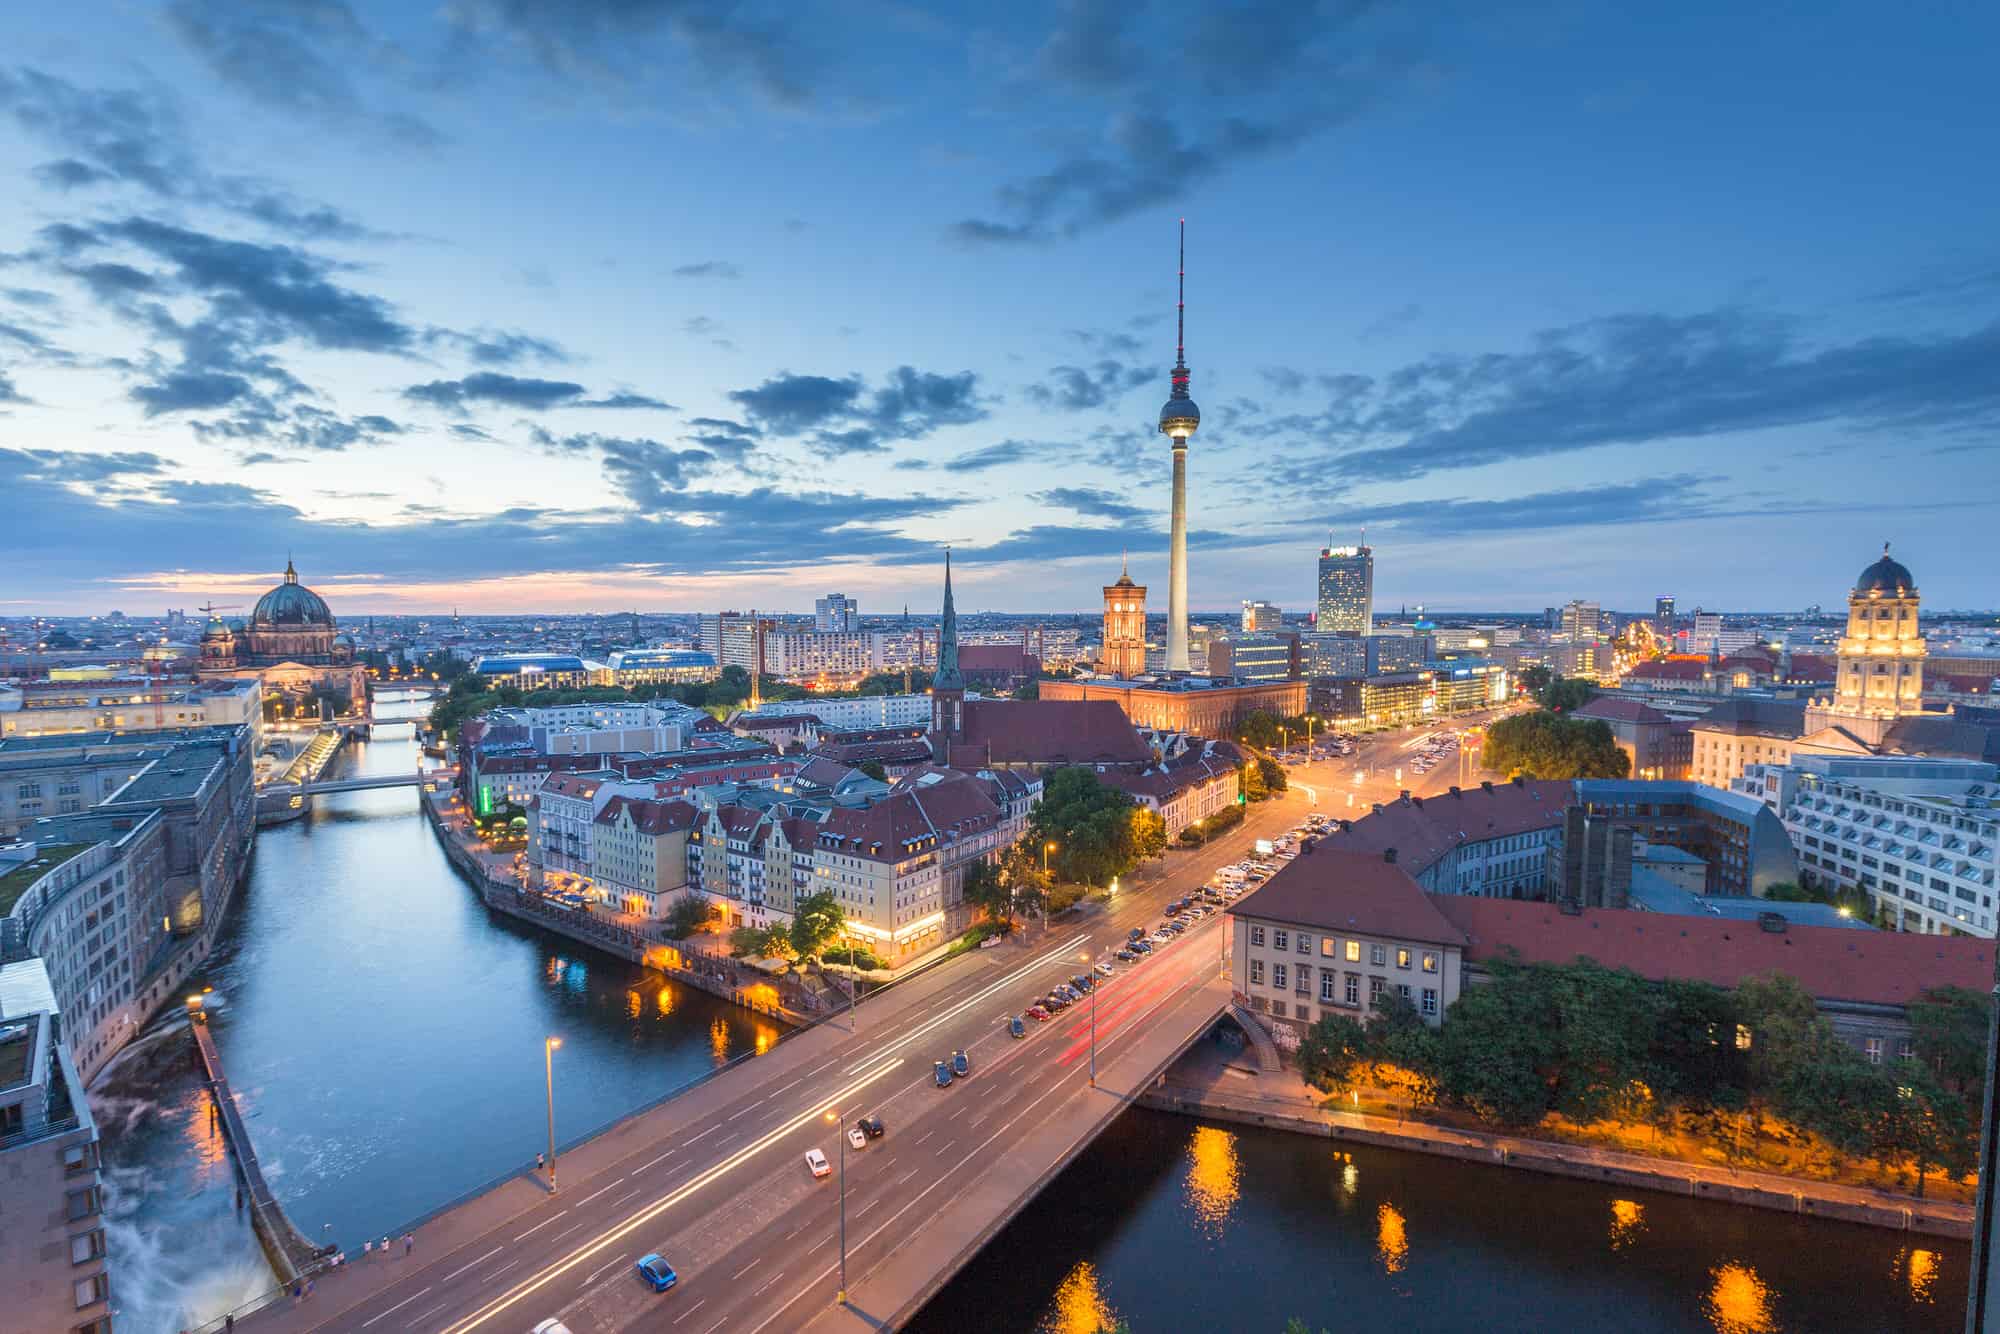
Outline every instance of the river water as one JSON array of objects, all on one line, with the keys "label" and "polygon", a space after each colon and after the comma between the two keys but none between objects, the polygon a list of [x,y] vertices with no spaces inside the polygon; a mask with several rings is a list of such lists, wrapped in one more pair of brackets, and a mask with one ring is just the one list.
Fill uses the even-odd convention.
[{"label": "river water", "polygon": [[[1295,1314],[1320,1330],[1394,1321],[1408,1330],[1824,1331],[1947,1331],[1963,1321],[1965,1246],[1383,1151],[1338,1154],[1324,1141],[1134,1111],[1123,1117],[932,1303],[914,1327],[933,1334],[994,1330],[1085,1334],[1126,1319],[1134,1331],[1280,1331]],[[555,1097],[559,1141],[617,1118],[776,1036],[772,1027],[705,995],[487,911],[445,861],[407,788],[322,798],[306,820],[263,830],[237,915],[206,975],[215,1035],[267,1174],[297,1226],[357,1248],[532,1160],[546,1139],[541,1039],[557,1034]],[[212,1139],[182,1017],[164,1016],[100,1078],[91,1102],[104,1132],[118,1328],[131,1334],[171,1334],[269,1288],[271,1277],[240,1214],[221,1140]],[[344,752],[329,775],[409,772],[418,762],[414,740],[384,735]]]}]

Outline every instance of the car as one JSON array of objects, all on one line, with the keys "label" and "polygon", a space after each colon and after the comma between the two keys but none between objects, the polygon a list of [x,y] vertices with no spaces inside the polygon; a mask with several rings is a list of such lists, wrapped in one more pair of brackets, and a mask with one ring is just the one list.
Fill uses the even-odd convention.
[{"label": "car", "polygon": [[870,1139],[881,1138],[886,1132],[886,1127],[880,1116],[871,1116],[858,1119],[857,1125]]},{"label": "car", "polygon": [[677,1273],[658,1253],[650,1253],[638,1259],[635,1265],[635,1270],[643,1280],[647,1282],[656,1293],[665,1292],[677,1283]]},{"label": "car", "polygon": [[806,1151],[804,1159],[812,1176],[816,1179],[824,1178],[831,1174],[832,1169],[825,1155],[817,1147]]},{"label": "car", "polygon": [[846,1133],[846,1138],[850,1147],[856,1150],[864,1150],[867,1145],[867,1138],[864,1132],[858,1127],[851,1127]]},{"label": "car", "polygon": [[948,1087],[952,1081],[952,1072],[950,1066],[943,1060],[934,1062],[934,1080],[937,1087],[942,1088]]},{"label": "car", "polygon": [[1134,962],[1139,956],[1138,952],[1128,946],[1120,948],[1113,957],[1122,962]]},{"label": "car", "polygon": [[1151,953],[1155,947],[1154,942],[1149,939],[1142,939],[1132,943],[1130,947],[1141,956]]},{"label": "car", "polygon": [[1051,1011],[1044,1005],[1038,1003],[1028,1007],[1025,1012],[1026,1016],[1039,1022],[1045,1022],[1051,1018]]},{"label": "car", "polygon": [[1172,924],[1169,929],[1172,934],[1177,935],[1181,934],[1189,928],[1189,923],[1184,919]]},{"label": "car", "polygon": [[952,1073],[959,1078],[969,1077],[970,1071],[969,1057],[964,1050],[958,1050],[953,1053],[951,1060]]},{"label": "car", "polygon": [[567,1326],[557,1318],[549,1318],[538,1323],[533,1329],[532,1334],[573,1334]]},{"label": "car", "polygon": [[1100,977],[1109,977],[1113,974],[1114,970],[1110,963],[1101,961],[1095,965],[1094,971]]},{"label": "car", "polygon": [[1144,938],[1146,933],[1143,928],[1134,927],[1128,933],[1128,940],[1135,942]]},{"label": "car", "polygon": [[1081,994],[1087,994],[1094,988],[1094,980],[1089,974],[1082,974],[1071,977],[1070,986]]},{"label": "car", "polygon": [[1067,998],[1058,992],[1053,991],[1044,997],[1041,1005],[1051,1013],[1058,1013],[1067,1008],[1070,1002]]},{"label": "car", "polygon": [[1152,933],[1151,941],[1157,945],[1162,945],[1171,942],[1174,937],[1171,932],[1163,929]]},{"label": "car", "polygon": [[1027,1030],[1023,1018],[1019,1016],[1014,1016],[1009,1021],[1009,1028],[1010,1036],[1015,1039],[1025,1038]]}]

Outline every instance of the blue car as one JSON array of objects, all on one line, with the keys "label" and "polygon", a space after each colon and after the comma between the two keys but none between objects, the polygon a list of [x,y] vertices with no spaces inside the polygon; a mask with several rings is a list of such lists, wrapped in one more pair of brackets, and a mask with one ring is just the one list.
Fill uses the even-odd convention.
[{"label": "blue car", "polygon": [[945,1061],[940,1060],[934,1063],[934,1078],[937,1087],[941,1088],[948,1087],[952,1081],[952,1069]]},{"label": "blue car", "polygon": [[677,1273],[657,1252],[641,1257],[636,1263],[635,1268],[640,1277],[647,1282],[656,1293],[667,1291],[677,1283]]}]

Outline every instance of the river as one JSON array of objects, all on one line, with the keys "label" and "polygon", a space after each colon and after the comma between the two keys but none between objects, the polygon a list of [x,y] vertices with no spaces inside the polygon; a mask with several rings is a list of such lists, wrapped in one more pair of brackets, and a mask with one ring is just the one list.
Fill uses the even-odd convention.
[{"label": "river", "polygon": [[[1947,1331],[1963,1322],[1965,1245],[1658,1196],[1386,1151],[1338,1154],[1324,1141],[1136,1111],[1125,1115],[924,1311],[914,1329],[1089,1332],[1125,1319],[1135,1331],[1279,1331],[1293,1315],[1321,1330],[1392,1321],[1409,1330],[1823,1331]],[[444,860],[408,788],[321,798],[306,820],[263,830],[237,914],[208,970],[211,1024],[267,1173],[298,1227],[357,1248],[530,1161],[545,1141],[542,1037],[555,1034],[557,1138],[580,1136],[775,1038],[772,1027],[704,994],[488,912]],[[131,1334],[170,1334],[269,1288],[269,1272],[234,1203],[222,1142],[211,1137],[182,1017],[165,1015],[115,1062],[90,1095],[104,1135],[118,1328]],[[384,735],[343,752],[328,776],[408,772],[418,761],[413,739]]]}]

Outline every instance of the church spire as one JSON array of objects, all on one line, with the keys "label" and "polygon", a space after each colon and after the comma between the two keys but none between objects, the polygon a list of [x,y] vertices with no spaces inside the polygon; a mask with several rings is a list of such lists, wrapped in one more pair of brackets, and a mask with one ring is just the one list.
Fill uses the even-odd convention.
[{"label": "church spire", "polygon": [[934,678],[933,690],[964,690],[964,683],[959,664],[958,630],[951,583],[950,550],[947,546],[946,553],[944,590],[937,673]]}]

